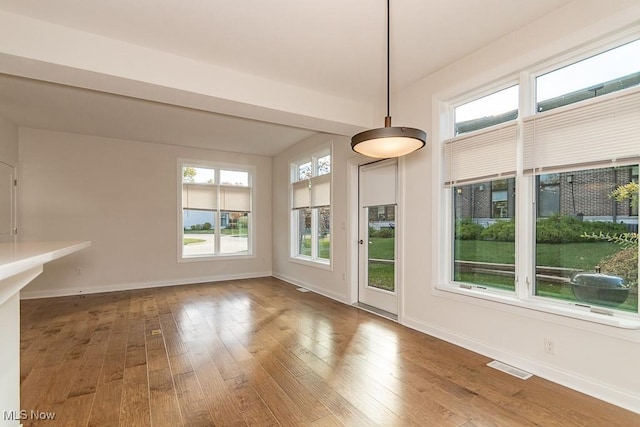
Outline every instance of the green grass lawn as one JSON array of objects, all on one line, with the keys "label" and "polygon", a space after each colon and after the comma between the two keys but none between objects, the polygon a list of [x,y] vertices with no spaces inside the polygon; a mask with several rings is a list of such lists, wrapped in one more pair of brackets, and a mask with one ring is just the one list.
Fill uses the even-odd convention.
[{"label": "green grass lawn", "polygon": [[[578,269],[588,271],[594,271],[595,267],[604,258],[615,253],[621,249],[620,245],[609,242],[590,242],[586,243],[537,244],[536,251],[536,265],[540,266]],[[513,242],[458,240],[455,244],[455,256],[456,260],[510,264],[514,264],[515,247]],[[493,274],[466,272],[455,272],[455,280],[500,289],[515,290],[514,277]],[[536,283],[536,295],[568,300],[576,301],[569,284],[560,284],[546,281],[538,279]],[[626,302],[616,308],[636,312],[638,308],[637,296],[633,294]]]},{"label": "green grass lawn", "polygon": [[368,285],[374,287],[390,291],[394,291],[395,284],[394,277],[394,264],[384,264],[372,262],[369,262],[368,269],[369,276],[368,277]]},{"label": "green grass lawn", "polygon": [[[330,237],[328,234],[327,236],[319,239],[319,250],[318,257],[324,259],[330,259]],[[302,246],[299,248],[300,255],[311,256],[311,234],[303,235]]]},{"label": "green grass lawn", "polygon": [[[393,263],[382,263],[369,261],[368,266],[368,285],[381,289],[393,291],[395,287],[395,280],[394,275],[395,267]],[[368,254],[370,259],[394,260],[395,239],[392,237],[388,238],[378,237],[369,237]]]},{"label": "green grass lawn", "polygon": [[[571,268],[586,270],[593,270],[599,263],[601,259],[620,250],[620,246],[610,242],[590,242],[586,243],[544,244],[538,244],[536,250],[536,264],[540,266]],[[515,246],[513,242],[505,242],[474,240],[459,240],[454,243],[456,247],[455,256],[456,260],[514,264],[515,260]]]},{"label": "green grass lawn", "polygon": [[183,245],[186,245],[200,243],[204,242],[206,241],[202,239],[190,238],[183,238]]},{"label": "green grass lawn", "polygon": [[221,228],[221,235],[247,235],[248,233],[248,228],[246,227],[239,227],[237,228]]},{"label": "green grass lawn", "polygon": [[395,245],[395,240],[393,237],[389,238],[371,237],[369,239],[370,243],[368,247],[369,251],[369,258],[378,259],[385,259],[390,260],[394,259]]}]

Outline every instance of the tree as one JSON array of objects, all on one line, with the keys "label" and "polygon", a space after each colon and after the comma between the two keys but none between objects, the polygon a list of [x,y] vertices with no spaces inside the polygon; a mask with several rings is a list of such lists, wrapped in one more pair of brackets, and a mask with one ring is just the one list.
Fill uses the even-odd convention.
[{"label": "tree", "polygon": [[609,196],[619,202],[626,200],[630,200],[632,206],[638,206],[639,183],[634,182],[630,182],[615,189]]},{"label": "tree", "polygon": [[183,182],[193,183],[195,181],[195,177],[197,173],[196,169],[190,166],[186,166],[188,167],[183,167]]}]

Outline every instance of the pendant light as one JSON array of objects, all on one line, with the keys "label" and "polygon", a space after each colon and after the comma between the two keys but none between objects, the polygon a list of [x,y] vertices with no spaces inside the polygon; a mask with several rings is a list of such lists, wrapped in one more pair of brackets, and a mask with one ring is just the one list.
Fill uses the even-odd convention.
[{"label": "pendant light", "polygon": [[385,127],[364,131],[353,136],[351,144],[352,150],[359,153],[370,157],[379,158],[383,158],[400,157],[422,148],[426,143],[426,133],[419,129],[403,127],[392,127],[390,113],[390,16],[390,9],[389,0],[387,0],[387,115],[385,118]]}]

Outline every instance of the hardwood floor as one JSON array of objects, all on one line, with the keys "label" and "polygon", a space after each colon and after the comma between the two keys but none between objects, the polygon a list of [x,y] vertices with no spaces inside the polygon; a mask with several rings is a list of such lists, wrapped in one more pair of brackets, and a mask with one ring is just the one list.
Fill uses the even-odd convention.
[{"label": "hardwood floor", "polygon": [[311,293],[302,293],[273,277],[217,283],[26,301],[21,302],[21,406],[31,416],[31,410],[55,414],[55,420],[24,420],[25,426],[276,426],[280,425],[343,426],[616,426],[640,425],[640,416],[536,377],[523,381],[485,366],[489,359],[376,316]]}]

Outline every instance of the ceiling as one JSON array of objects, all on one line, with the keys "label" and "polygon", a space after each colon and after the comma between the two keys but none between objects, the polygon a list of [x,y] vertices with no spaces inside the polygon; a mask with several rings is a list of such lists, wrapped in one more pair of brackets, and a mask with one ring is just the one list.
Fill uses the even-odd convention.
[{"label": "ceiling", "polygon": [[[381,0],[239,0],[235,1],[203,0],[186,2],[182,0],[60,0],[52,2],[37,0],[0,0],[0,10],[172,54],[312,91],[376,106],[384,102],[385,68],[385,2]],[[7,75],[0,75],[0,114],[22,126],[162,143],[168,143],[266,155],[273,155],[314,133],[318,129],[303,129],[292,125],[260,122],[193,108],[187,108]],[[565,0],[398,0],[391,3],[391,71],[392,91],[405,87],[428,75],[570,2]]]}]

